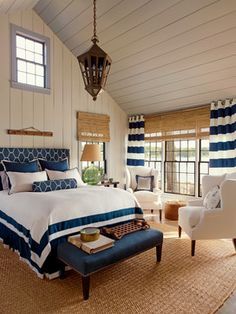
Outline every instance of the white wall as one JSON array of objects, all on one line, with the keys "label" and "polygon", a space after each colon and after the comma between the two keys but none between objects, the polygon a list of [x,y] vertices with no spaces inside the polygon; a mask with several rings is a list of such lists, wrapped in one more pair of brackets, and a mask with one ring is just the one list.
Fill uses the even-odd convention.
[{"label": "white wall", "polygon": [[[46,147],[69,148],[71,151],[71,166],[78,165],[79,156],[78,149],[79,145],[76,139],[76,111],[82,111],[108,114],[111,120],[110,125],[111,141],[107,146],[108,176],[124,183],[125,150],[125,146],[127,130],[127,115],[106,92],[102,93],[94,103],[91,96],[85,91],[77,60],[72,54],[47,26],[35,12],[31,10],[15,13],[17,14],[0,15],[0,41],[1,45],[0,72],[0,147]],[[10,87],[10,23],[12,23],[46,36],[50,38],[51,52],[51,94],[49,95],[15,89]],[[6,134],[6,128],[18,129],[33,126],[41,130],[53,131],[53,137],[14,136],[10,136]]]}]

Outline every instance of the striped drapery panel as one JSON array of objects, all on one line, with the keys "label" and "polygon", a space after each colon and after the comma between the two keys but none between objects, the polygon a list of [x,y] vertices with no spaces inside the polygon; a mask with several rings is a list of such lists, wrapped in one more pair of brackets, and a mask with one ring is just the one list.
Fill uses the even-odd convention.
[{"label": "striped drapery panel", "polygon": [[219,101],[211,104],[210,135],[210,150],[209,154],[210,160],[210,174],[216,175],[226,173],[231,173],[236,171],[236,99],[231,100],[233,101],[227,100],[223,101]]},{"label": "striped drapery panel", "polygon": [[141,116],[134,116],[129,118],[129,125],[128,144],[127,164],[127,166],[144,166],[144,119],[143,115],[139,115]]}]

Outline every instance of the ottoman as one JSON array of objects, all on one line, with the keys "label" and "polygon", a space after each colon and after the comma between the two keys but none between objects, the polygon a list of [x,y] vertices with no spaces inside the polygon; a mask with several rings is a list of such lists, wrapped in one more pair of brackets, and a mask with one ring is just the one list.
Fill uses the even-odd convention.
[{"label": "ottoman", "polygon": [[178,211],[180,207],[182,207],[186,206],[186,203],[182,201],[168,201],[166,202],[165,203],[165,218],[169,220],[178,220]]},{"label": "ottoman", "polygon": [[113,247],[97,253],[89,255],[69,242],[65,242],[58,245],[57,254],[58,259],[63,262],[64,266],[62,266],[60,273],[62,279],[64,276],[66,264],[82,275],[82,280],[83,296],[86,301],[89,297],[90,275],[104,268],[150,249],[156,247],[156,256],[157,262],[161,261],[162,246],[163,240],[163,233],[157,230],[151,229],[143,230],[132,233],[125,236],[121,239],[116,241]]}]

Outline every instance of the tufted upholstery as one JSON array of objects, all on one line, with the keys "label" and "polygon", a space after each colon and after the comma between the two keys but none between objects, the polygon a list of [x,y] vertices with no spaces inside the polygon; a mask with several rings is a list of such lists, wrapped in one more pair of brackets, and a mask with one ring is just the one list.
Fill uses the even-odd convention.
[{"label": "tufted upholstery", "polygon": [[[26,162],[41,158],[44,159],[51,161],[58,161],[62,159],[68,158],[69,160],[69,149],[46,148],[8,148],[0,147],[0,171],[4,170],[3,166],[1,163],[2,160],[7,160],[15,162]],[[0,182],[0,190],[2,190],[2,185]]]}]

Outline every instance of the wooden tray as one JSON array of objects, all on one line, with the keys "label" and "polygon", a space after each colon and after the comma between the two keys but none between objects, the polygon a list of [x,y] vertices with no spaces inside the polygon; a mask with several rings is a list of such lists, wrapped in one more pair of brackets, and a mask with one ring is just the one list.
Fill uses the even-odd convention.
[{"label": "wooden tray", "polygon": [[136,219],[126,223],[120,224],[113,227],[102,227],[100,230],[101,234],[112,238],[116,240],[122,239],[121,238],[125,235],[138,231],[148,229],[151,227],[149,225],[145,220],[141,219]]}]

